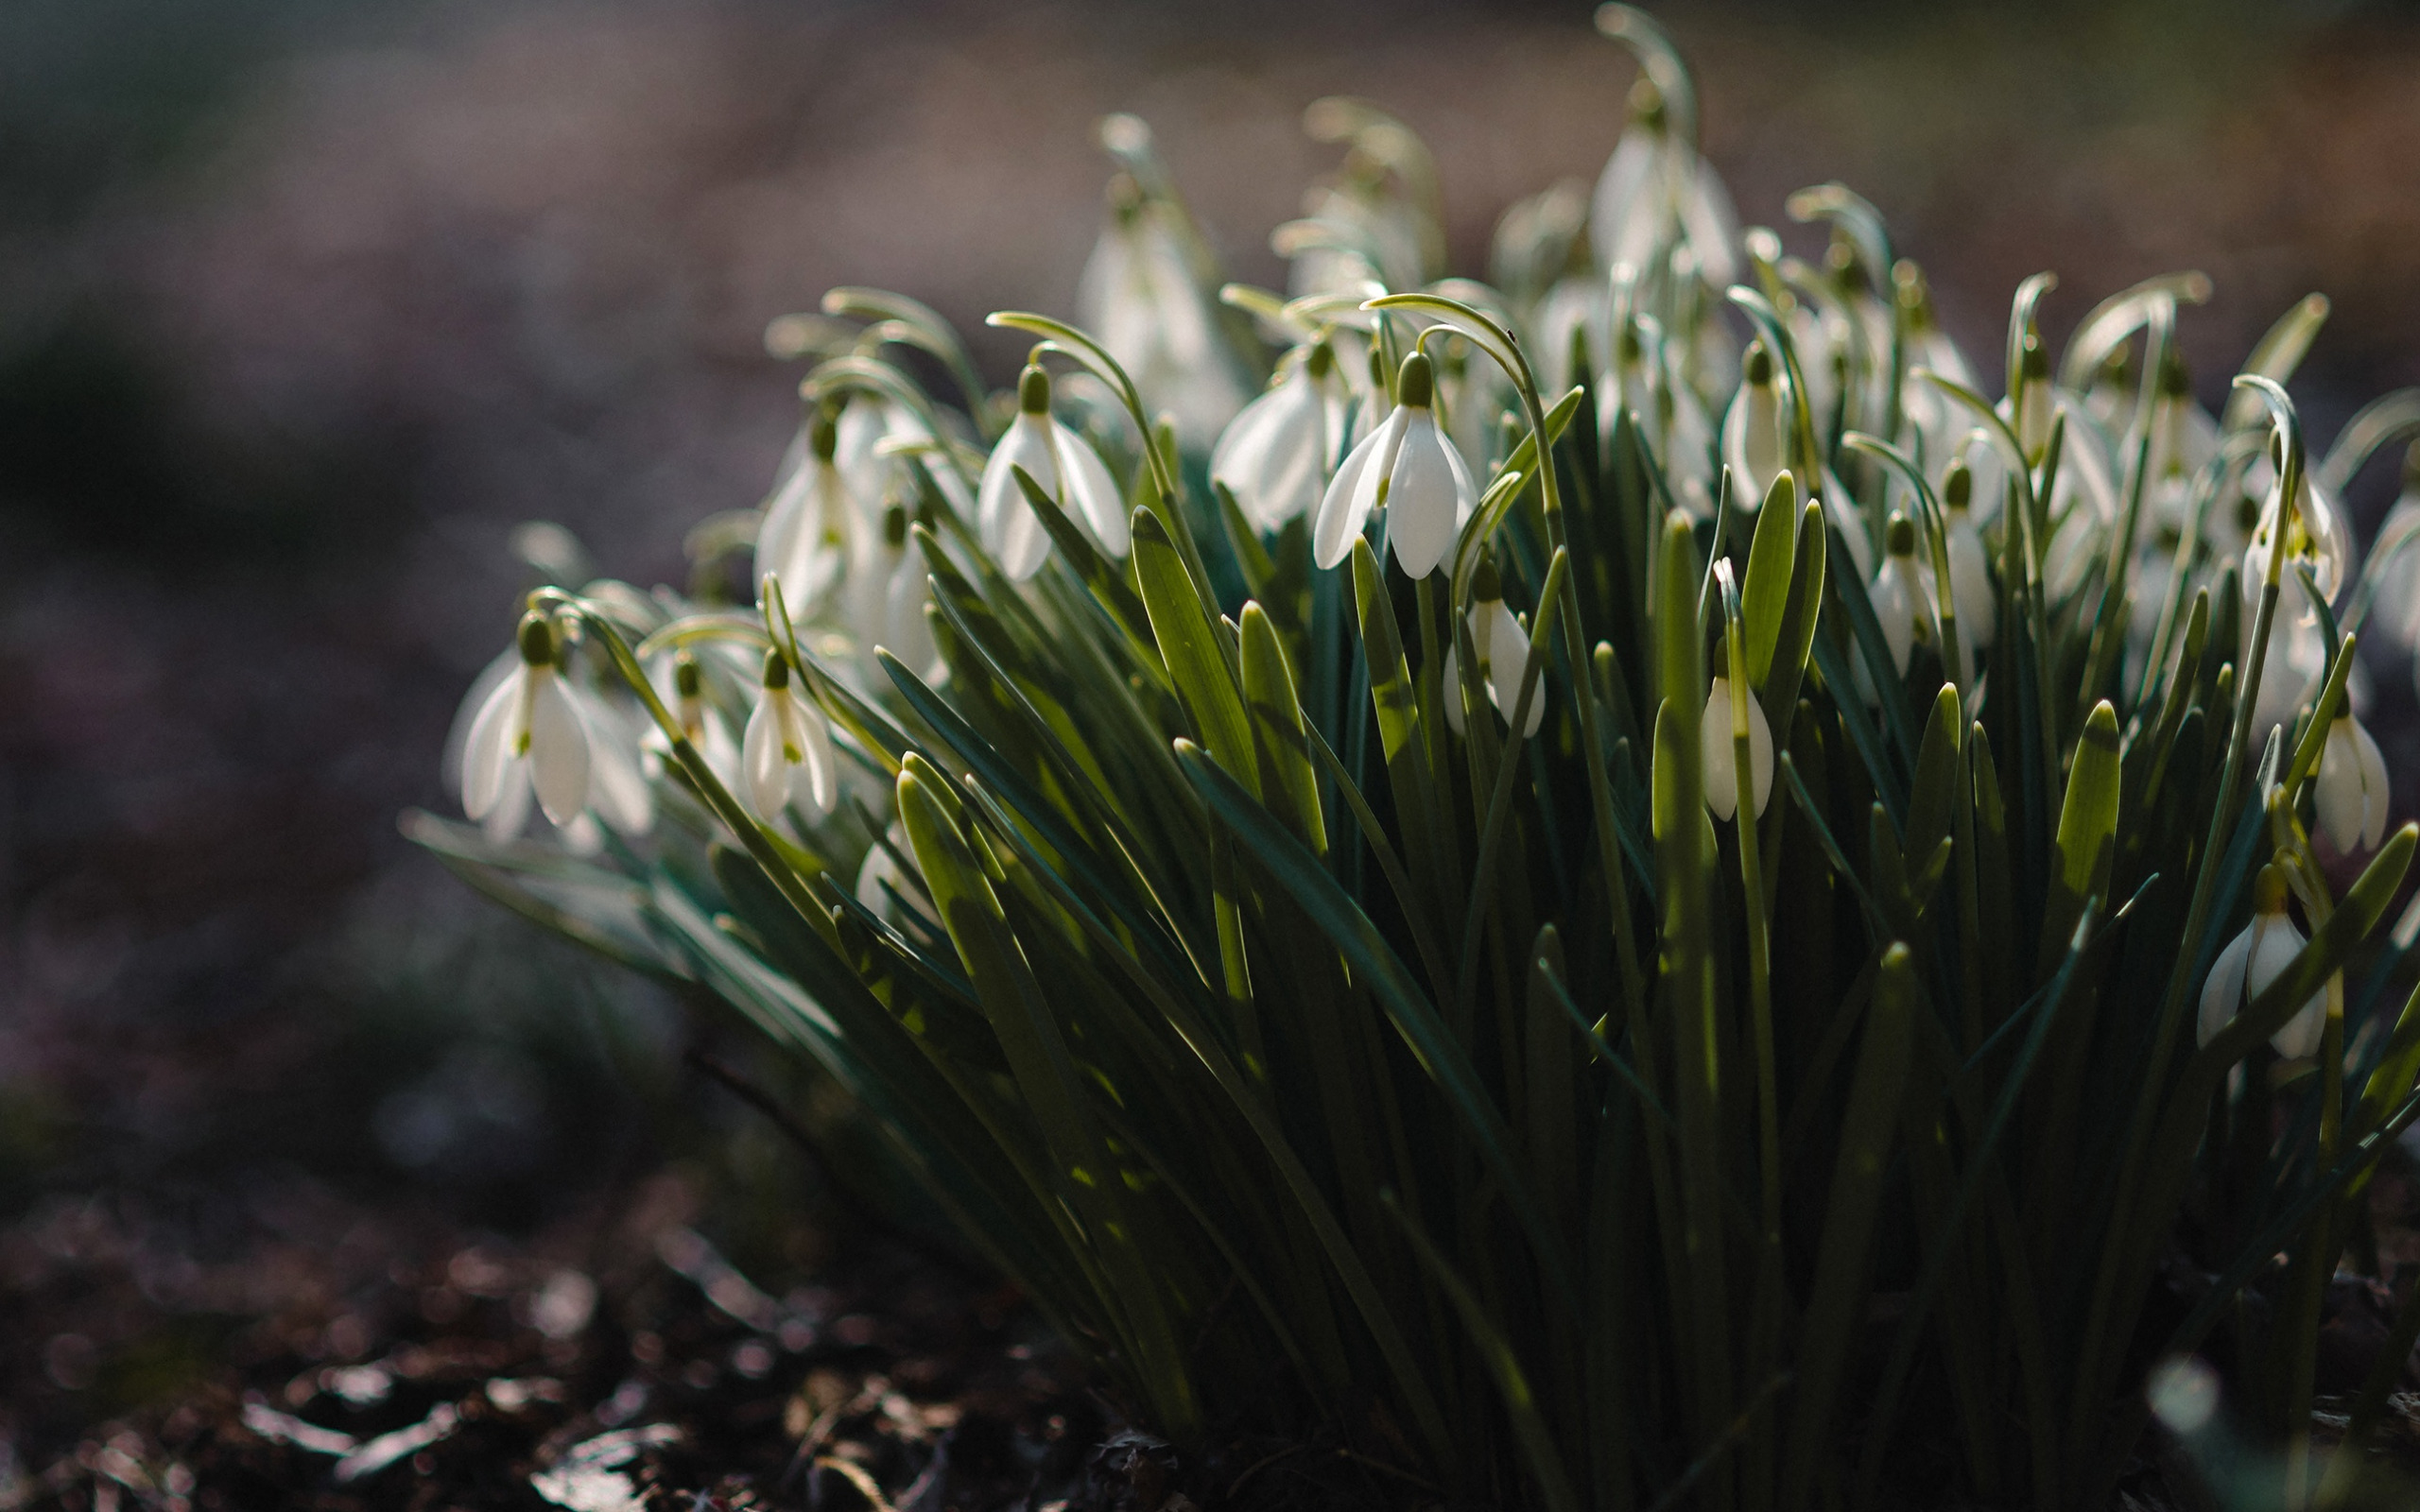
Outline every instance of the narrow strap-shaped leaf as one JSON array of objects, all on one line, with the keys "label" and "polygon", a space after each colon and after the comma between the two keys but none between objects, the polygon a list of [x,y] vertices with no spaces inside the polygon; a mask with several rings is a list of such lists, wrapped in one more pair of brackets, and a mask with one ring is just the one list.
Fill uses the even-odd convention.
[{"label": "narrow strap-shaped leaf", "polygon": [[1243,606],[1239,636],[1243,694],[1263,774],[1260,790],[1272,808],[1281,813],[1316,854],[1325,855],[1328,842],[1320,799],[1318,776],[1308,753],[1305,720],[1288,658],[1272,622],[1256,601]]},{"label": "narrow strap-shaped leaf", "polygon": [[1526,1229],[1557,1304],[1577,1309],[1577,1290],[1564,1246],[1540,1207],[1530,1179],[1513,1158],[1510,1130],[1461,1049],[1374,923],[1270,812],[1196,748],[1181,747],[1180,760],[1216,815],[1333,940],[1357,975],[1371,986],[1399,1032],[1472,1138],[1481,1162],[1501,1183],[1505,1200]]},{"label": "narrow strap-shaped leaf", "polygon": [[1841,1126],[1841,1138],[1797,1355],[1797,1380],[1783,1466],[1781,1506],[1813,1505],[1813,1489],[1824,1459],[1833,1449],[1851,1342],[1866,1313],[1870,1254],[1911,1054],[1917,990],[1913,955],[1902,942],[1885,951],[1866,1020],[1865,1038]]},{"label": "narrow strap-shaped leaf", "polygon": [[1255,797],[1260,791],[1259,769],[1236,677],[1181,557],[1156,514],[1139,509],[1133,519],[1133,565],[1151,627],[1180,696],[1206,749]]},{"label": "narrow strap-shaped leaf", "polygon": [[1796,536],[1800,521],[1794,479],[1786,471],[1777,475],[1758,513],[1741,589],[1742,616],[1746,633],[1748,671],[1752,685],[1761,688],[1769,675],[1781,636],[1785,610],[1790,594],[1792,569],[1797,558]]},{"label": "narrow strap-shaped leaf", "polygon": [[1117,625],[1139,648],[1151,644],[1146,610],[1121,574],[1101,556],[1089,538],[1021,466],[1013,466],[1011,473],[1060,554]]},{"label": "narrow strap-shaped leaf", "polygon": [[1580,1504],[1555,1441],[1514,1350],[1462,1279],[1390,1193],[1384,1203],[1431,1280],[1445,1293],[1493,1380],[1547,1512],[1579,1512]]}]

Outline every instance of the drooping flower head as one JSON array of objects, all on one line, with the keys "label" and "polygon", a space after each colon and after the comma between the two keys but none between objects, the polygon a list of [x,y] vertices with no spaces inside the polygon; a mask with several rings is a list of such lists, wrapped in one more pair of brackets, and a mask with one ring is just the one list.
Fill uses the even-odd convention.
[{"label": "drooping flower head", "polygon": [[1345,397],[1333,349],[1325,340],[1312,344],[1300,361],[1287,367],[1271,387],[1246,405],[1222,433],[1212,455],[1211,478],[1229,489],[1246,518],[1261,532],[1274,531],[1318,506],[1341,438]]},{"label": "drooping flower head", "polygon": [[[1472,601],[1467,622],[1479,676],[1499,718],[1509,723],[1517,710],[1530,651],[1530,635],[1503,600],[1500,575],[1493,562],[1483,558],[1472,574]],[[1442,663],[1443,699],[1449,729],[1458,735],[1466,733],[1466,716],[1463,710],[1458,645],[1449,645]],[[1524,738],[1535,736],[1542,726],[1546,701],[1543,678],[1531,694],[1523,730]]]},{"label": "drooping flower head", "polygon": [[1314,530],[1314,558],[1322,569],[1340,564],[1376,509],[1387,509],[1387,533],[1403,572],[1416,579],[1434,571],[1477,503],[1477,491],[1460,454],[1438,428],[1433,409],[1434,372],[1428,357],[1416,351],[1405,360],[1397,384],[1397,405],[1383,423],[1357,445],[1340,466],[1322,498]]},{"label": "drooping flower head", "polygon": [[[2307,941],[2286,913],[2287,883],[2274,864],[2263,868],[2255,880],[2255,910],[2253,921],[2225,947],[2213,966],[2204,986],[2197,1023],[2198,1041],[2205,1046],[2240,1010],[2269,988],[2289,968]],[[2290,1059],[2307,1057],[2318,1051],[2325,1024],[2325,993],[2316,991],[2271,1040],[2278,1055]]]},{"label": "drooping flower head", "polygon": [[833,418],[819,411],[812,422],[809,452],[765,507],[754,556],[753,578],[760,586],[769,576],[777,580],[791,612],[807,616],[822,607],[849,569],[854,539],[860,531],[859,509],[844,472],[835,464],[838,432]]},{"label": "drooping flower head", "polygon": [[[1190,229],[1178,204],[1148,192],[1132,174],[1121,172],[1111,179],[1102,230],[1079,282],[1077,317],[1128,372],[1151,408],[1173,413],[1180,437],[1188,445],[1203,444],[1235,416],[1250,392],[1219,329],[1220,318],[1192,264]],[[1127,115],[1104,124],[1104,134],[1121,129],[1149,134],[1140,121]]]},{"label": "drooping flower head", "polygon": [[[1737,810],[1738,772],[1735,731],[1733,685],[1728,676],[1717,675],[1711,680],[1711,690],[1702,718],[1700,730],[1704,794],[1707,806],[1717,820],[1730,821]],[[1754,817],[1761,818],[1770,800],[1774,774],[1774,745],[1771,726],[1756,696],[1751,692],[1745,700]]]},{"label": "drooping flower head", "polygon": [[1991,583],[1987,553],[1972,511],[1973,479],[1971,472],[1961,463],[1953,463],[1944,482],[1943,502],[1946,524],[1946,547],[1953,604],[1961,635],[1969,639],[1974,648],[1988,648],[1996,636],[1996,604]]},{"label": "drooping flower head", "polygon": [[545,816],[557,826],[571,826],[587,808],[590,787],[590,751],[587,732],[559,670],[556,635],[544,614],[526,613],[517,631],[520,664],[492,690],[474,720],[464,750],[462,800],[465,816],[484,823],[491,836],[500,839],[517,834],[525,824],[533,793]]},{"label": "drooping flower head", "polygon": [[1051,549],[1050,536],[1015,481],[1013,470],[1021,467],[1110,557],[1123,558],[1130,546],[1130,532],[1122,497],[1097,451],[1051,415],[1052,381],[1039,366],[1028,365],[1020,376],[1018,414],[997,441],[983,472],[977,497],[977,524],[982,543],[1011,578],[1023,581],[1038,571]]},{"label": "drooping flower head", "polygon": [[744,795],[754,815],[769,822],[778,817],[791,803],[803,800],[818,814],[831,813],[838,799],[837,765],[826,721],[820,709],[792,691],[789,662],[778,648],[767,650],[762,676],[762,696],[744,731],[741,755]]},{"label": "drooping flower head", "polygon": [[2379,745],[2349,711],[2338,714],[2329,727],[2313,782],[2317,814],[2325,833],[2340,855],[2377,849],[2384,838],[2389,812],[2390,788],[2388,772]]}]

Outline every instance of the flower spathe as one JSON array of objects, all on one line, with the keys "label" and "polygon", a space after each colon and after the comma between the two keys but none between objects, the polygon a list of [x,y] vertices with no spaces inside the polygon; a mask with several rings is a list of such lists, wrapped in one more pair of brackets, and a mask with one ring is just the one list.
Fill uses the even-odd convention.
[{"label": "flower spathe", "polygon": [[510,838],[523,828],[533,793],[545,816],[557,826],[570,826],[586,810],[590,789],[590,734],[559,670],[555,634],[544,616],[532,613],[524,616],[518,634],[520,663],[491,691],[472,724],[464,750],[462,799],[465,816],[484,824],[492,838]]},{"label": "flower spathe", "polygon": [[778,648],[767,652],[763,675],[763,695],[750,719],[742,741],[741,763],[745,797],[758,818],[770,821],[792,803],[803,799],[818,814],[831,813],[838,799],[838,772],[828,727],[821,711],[792,691],[789,663]]},{"label": "flower spathe", "polygon": [[[1737,812],[1738,786],[1732,684],[1729,677],[1714,676],[1708,700],[1703,714],[1700,730],[1705,802],[1716,819],[1727,821]],[[1774,774],[1774,746],[1771,727],[1759,700],[1751,693],[1745,700],[1754,817],[1761,819],[1770,800]]]},{"label": "flower spathe", "polygon": [[2317,814],[2325,833],[2339,853],[2346,855],[2377,849],[2384,838],[2389,810],[2389,778],[2381,750],[2367,730],[2351,713],[2340,713],[2333,721],[2325,741],[2313,784]]},{"label": "flower spathe", "polygon": [[1051,382],[1040,367],[1028,366],[1020,379],[1019,412],[996,443],[984,470],[977,492],[977,526],[982,544],[1012,580],[1031,577],[1050,554],[1051,541],[1043,523],[1017,485],[1012,470],[1021,468],[1079,524],[1110,557],[1123,558],[1131,542],[1123,498],[1098,453],[1050,414]]},{"label": "flower spathe", "polygon": [[1211,478],[1229,489],[1247,520],[1262,532],[1272,532],[1318,507],[1341,432],[1342,402],[1333,349],[1321,341],[1270,388],[1244,407],[1220,435],[1211,459]]},{"label": "flower spathe", "polygon": [[1438,429],[1433,409],[1434,373],[1428,358],[1417,351],[1406,359],[1398,382],[1398,404],[1384,422],[1353,450],[1333,477],[1322,501],[1314,529],[1314,558],[1322,569],[1343,562],[1375,509],[1388,509],[1388,538],[1404,573],[1416,580],[1434,571],[1477,504],[1477,490],[1461,455]]},{"label": "flower spathe", "polygon": [[[2252,922],[2226,946],[2214,964],[2204,988],[2197,1024],[2198,1041],[2205,1046],[2245,1006],[2276,981],[2302,950],[2307,940],[2285,913],[2287,884],[2274,865],[2264,867],[2255,881],[2255,915]],[[2308,1057],[2318,1050],[2325,1025],[2325,992],[2315,992],[2271,1040],[2277,1054],[2289,1059]]]}]

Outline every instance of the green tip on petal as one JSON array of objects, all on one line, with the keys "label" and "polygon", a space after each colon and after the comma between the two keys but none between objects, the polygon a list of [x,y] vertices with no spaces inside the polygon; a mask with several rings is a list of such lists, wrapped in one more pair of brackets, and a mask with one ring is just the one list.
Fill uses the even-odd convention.
[{"label": "green tip on petal", "polygon": [[554,634],[546,617],[534,611],[524,615],[517,633],[519,650],[526,664],[534,667],[551,666],[556,662],[556,647]]},{"label": "green tip on petal", "polygon": [[1415,351],[1403,363],[1397,383],[1397,400],[1400,404],[1411,407],[1429,407],[1434,402],[1434,372],[1430,359],[1423,352]]},{"label": "green tip on petal", "polygon": [[1474,603],[1490,603],[1500,601],[1502,594],[1500,576],[1492,558],[1482,556],[1473,572],[1471,581],[1471,595]]},{"label": "green tip on petal", "polygon": [[2254,902],[2256,913],[2263,915],[2281,915],[2285,910],[2288,888],[2285,874],[2273,863],[2263,866],[2254,882]]},{"label": "green tip on petal", "polygon": [[1945,477],[1943,488],[1943,497],[1945,507],[1955,510],[1963,510],[1970,507],[1973,489],[1972,473],[1964,462],[1957,461],[1952,463]]},{"label": "green tip on petal", "polygon": [[1019,386],[1019,405],[1021,412],[1029,415],[1047,415],[1050,409],[1051,385],[1047,373],[1038,366],[1028,365],[1022,371]]}]

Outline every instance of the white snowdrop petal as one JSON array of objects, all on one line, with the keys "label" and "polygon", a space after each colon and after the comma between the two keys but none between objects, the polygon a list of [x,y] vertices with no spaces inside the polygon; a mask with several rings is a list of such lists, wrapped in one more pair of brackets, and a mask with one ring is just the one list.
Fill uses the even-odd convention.
[{"label": "white snowdrop petal", "polygon": [[1314,560],[1322,569],[1337,567],[1350,554],[1351,544],[1366,528],[1373,494],[1362,487],[1365,476],[1371,472],[1381,453],[1388,451],[1398,421],[1392,415],[1389,421],[1362,439],[1346,457],[1324,492],[1314,526]]},{"label": "white snowdrop petal", "polygon": [[518,836],[526,827],[533,797],[529,765],[526,758],[515,758],[510,762],[503,775],[495,802],[487,812],[483,823],[484,832],[490,839],[501,842]]},{"label": "white snowdrop petal", "polygon": [[1465,736],[1467,731],[1467,718],[1463,704],[1463,692],[1460,677],[1458,646],[1449,644],[1445,650],[1441,670],[1443,697],[1449,730],[1457,736]]},{"label": "white snowdrop petal", "polygon": [[502,794],[507,768],[517,753],[524,681],[527,674],[516,652],[513,669],[489,692],[473,721],[465,742],[462,769],[462,799],[465,816],[475,821],[487,816],[496,806]]},{"label": "white snowdrop petal", "polygon": [[759,524],[752,571],[752,582],[760,588],[767,575],[781,576],[785,597],[795,598],[799,586],[785,574],[795,571],[794,560],[806,527],[810,491],[817,468],[811,455],[792,471],[767,506]]},{"label": "white snowdrop petal", "polygon": [[1085,440],[1053,420],[1050,430],[1061,461],[1060,475],[1064,490],[1060,498],[1078,518],[1089,524],[1097,541],[1113,557],[1122,558],[1130,552],[1130,525],[1121,493],[1097,451]]},{"label": "white snowdrop petal", "polygon": [[1871,602],[1897,674],[1904,678],[1911,658],[1916,609],[1913,587],[1894,560],[1886,564],[1871,590]]},{"label": "white snowdrop petal", "polygon": [[1700,732],[1704,797],[1708,809],[1718,820],[1728,821],[1736,815],[1737,804],[1737,777],[1735,742],[1732,733],[1727,679],[1717,678],[1702,715]]},{"label": "white snowdrop petal", "polygon": [[653,796],[642,769],[636,742],[631,738],[627,725],[614,711],[586,692],[567,688],[583,728],[591,763],[589,799],[607,823],[619,833],[633,837],[652,828]]},{"label": "white snowdrop petal", "polygon": [[585,856],[596,854],[603,849],[604,832],[592,814],[583,812],[574,816],[569,823],[558,827],[557,833],[567,850],[576,855]]},{"label": "white snowdrop petal", "polygon": [[1020,466],[1046,490],[1057,491],[1059,482],[1046,430],[1032,417],[1020,414],[999,439],[986,464],[979,486],[977,506],[978,537],[989,553],[1007,566],[1007,546],[1011,530],[1019,521],[1033,521],[1033,514],[1011,471]]},{"label": "white snowdrop petal", "polygon": [[1284,428],[1296,381],[1290,377],[1251,401],[1221,432],[1213,449],[1209,473],[1215,481],[1225,484],[1242,501],[1247,494],[1254,491],[1278,437]]},{"label": "white snowdrop petal", "polygon": [[1455,476],[1436,427],[1427,411],[1418,412],[1404,427],[1386,498],[1389,540],[1406,575],[1418,579],[1433,572],[1453,540],[1457,501]]},{"label": "white snowdrop petal", "polygon": [[529,760],[532,780],[542,810],[554,824],[564,825],[587,807],[592,765],[588,741],[578,713],[558,674],[532,674],[536,684],[531,703]]},{"label": "white snowdrop petal", "polygon": [[831,814],[838,800],[838,765],[827,722],[821,710],[802,698],[793,702],[794,729],[801,744],[809,798],[818,813]]},{"label": "white snowdrop petal", "polygon": [[2204,984],[2197,1023],[2197,1043],[2206,1046],[2234,1017],[2243,999],[2244,975],[2253,941],[2253,931],[2246,929],[2228,943],[2215,962]]},{"label": "white snowdrop petal", "polygon": [[1952,598],[1962,631],[1970,634],[1976,646],[1988,647],[1995,640],[1996,606],[1990,584],[1985,549],[1971,519],[1954,520],[1947,536]]},{"label": "white snowdrop petal", "polygon": [[1455,493],[1454,525],[1456,538],[1477,508],[1478,491],[1460,450],[1449,438],[1441,436],[1440,441],[1453,482]]},{"label": "white snowdrop petal", "polygon": [[2313,781],[2316,811],[2323,830],[2339,853],[2350,855],[2360,846],[2365,826],[2365,806],[2360,753],[2351,734],[2352,722],[2340,718],[2330,729],[2325,740],[2319,769]]},{"label": "white snowdrop petal", "polygon": [[[1509,724],[1517,706],[1529,651],[1529,637],[1509,607],[1499,601],[1494,604],[1487,644],[1491,691],[1499,713]],[[1543,675],[1538,689],[1533,693],[1523,733],[1525,737],[1535,735],[1542,723],[1545,696]]]},{"label": "white snowdrop petal", "polygon": [[743,783],[750,805],[759,818],[769,819],[778,816],[787,801],[789,775],[784,758],[781,711],[777,705],[788,697],[786,692],[767,692],[752,712],[743,735],[741,758]]},{"label": "white snowdrop petal", "polygon": [[2363,828],[2360,838],[2363,850],[2376,850],[2383,841],[2389,817],[2390,800],[2389,776],[2381,749],[2365,727],[2354,720],[2352,727],[2355,737],[2365,800]]}]

